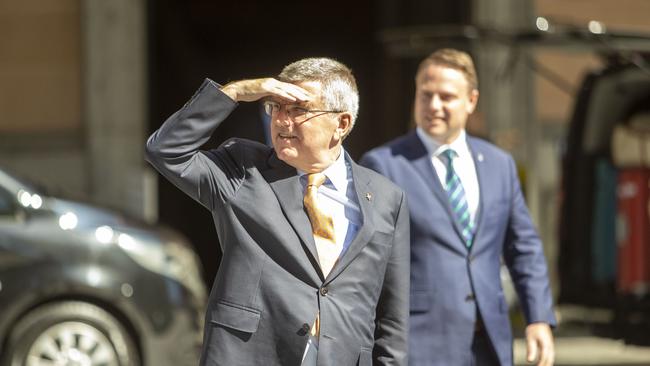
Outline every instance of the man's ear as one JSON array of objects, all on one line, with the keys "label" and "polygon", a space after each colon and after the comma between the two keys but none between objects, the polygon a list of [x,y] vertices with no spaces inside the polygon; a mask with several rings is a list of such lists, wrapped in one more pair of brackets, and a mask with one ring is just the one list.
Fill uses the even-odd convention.
[{"label": "man's ear", "polygon": [[473,113],[477,105],[479,96],[479,92],[477,89],[473,89],[470,93],[469,100],[470,101],[468,105],[467,112],[469,114]]},{"label": "man's ear", "polygon": [[350,114],[345,112],[338,115],[338,123],[337,130],[338,136],[342,139],[346,137],[350,131],[352,127],[352,118]]}]

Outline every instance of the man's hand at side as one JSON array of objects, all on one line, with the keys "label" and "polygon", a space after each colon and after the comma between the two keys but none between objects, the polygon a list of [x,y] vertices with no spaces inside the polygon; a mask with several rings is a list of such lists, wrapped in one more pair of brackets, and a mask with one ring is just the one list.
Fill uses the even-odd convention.
[{"label": "man's hand at side", "polygon": [[538,361],[537,366],[552,366],[554,363],[555,354],[554,353],[554,344],[552,332],[550,327],[548,324],[539,322],[540,323],[532,323],[527,326],[525,331],[526,335],[527,353],[527,361],[530,362]]}]

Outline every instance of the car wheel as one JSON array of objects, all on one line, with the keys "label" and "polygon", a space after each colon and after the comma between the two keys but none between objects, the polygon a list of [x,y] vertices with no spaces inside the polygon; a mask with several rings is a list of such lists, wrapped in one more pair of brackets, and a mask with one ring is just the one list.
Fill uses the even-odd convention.
[{"label": "car wheel", "polygon": [[89,303],[71,301],[40,306],[20,319],[11,332],[4,364],[11,366],[69,365],[90,366],[101,365],[110,366],[140,366],[139,356],[134,340],[116,318],[106,311]]}]

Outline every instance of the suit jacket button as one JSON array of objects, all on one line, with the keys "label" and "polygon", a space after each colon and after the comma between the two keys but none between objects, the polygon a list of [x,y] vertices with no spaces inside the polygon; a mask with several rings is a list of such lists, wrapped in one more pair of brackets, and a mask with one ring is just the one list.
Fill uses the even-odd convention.
[{"label": "suit jacket button", "polygon": [[328,288],[327,287],[323,287],[320,289],[320,293],[322,296],[326,296],[328,292]]},{"label": "suit jacket button", "polygon": [[473,293],[469,294],[468,294],[465,299],[466,302],[472,301],[476,298],[475,297]]},{"label": "suit jacket button", "polygon": [[302,326],[302,330],[305,332],[309,332],[311,328],[309,325],[310,324],[304,323]]}]

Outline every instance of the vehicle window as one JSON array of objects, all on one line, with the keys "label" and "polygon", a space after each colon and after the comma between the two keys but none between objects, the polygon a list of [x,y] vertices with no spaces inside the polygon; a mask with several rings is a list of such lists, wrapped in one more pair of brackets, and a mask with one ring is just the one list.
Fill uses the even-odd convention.
[{"label": "vehicle window", "polygon": [[19,173],[5,167],[2,167],[2,170],[6,172],[13,179],[17,181],[22,185],[24,189],[32,193],[37,193],[43,196],[49,195],[44,185],[37,182]]},{"label": "vehicle window", "polygon": [[0,189],[0,216],[13,215],[15,210],[15,200],[13,195],[9,192],[1,188]]}]

